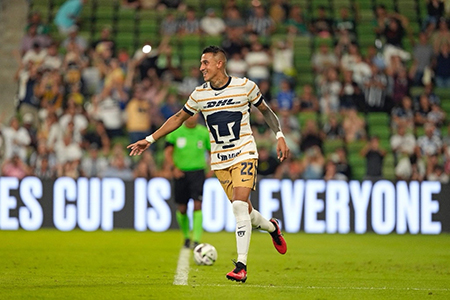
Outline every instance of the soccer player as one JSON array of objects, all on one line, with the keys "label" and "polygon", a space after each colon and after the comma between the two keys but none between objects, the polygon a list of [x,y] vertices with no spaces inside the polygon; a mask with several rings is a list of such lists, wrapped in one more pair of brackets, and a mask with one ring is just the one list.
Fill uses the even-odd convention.
[{"label": "soccer player", "polygon": [[208,130],[203,126],[198,123],[198,113],[185,121],[183,125],[166,136],[165,160],[172,172],[174,179],[175,201],[177,204],[176,218],[185,240],[184,243],[185,249],[191,246],[189,219],[187,215],[187,205],[190,199],[193,199],[194,206],[193,219],[193,248],[200,243],[201,236],[203,231],[202,224],[202,198],[203,186],[205,179],[205,172],[207,161],[205,156],[206,151],[210,151],[210,143]]},{"label": "soccer player", "polygon": [[194,90],[181,110],[171,117],[155,132],[144,139],[129,145],[130,155],[139,155],[158,139],[179,128],[186,119],[200,111],[204,115],[211,139],[211,168],[220,182],[232,204],[233,212],[236,219],[236,240],[238,257],[233,270],[226,275],[228,279],[240,282],[245,282],[247,278],[247,259],[252,227],[267,231],[271,235],[275,249],[283,255],[288,249],[276,219],[269,220],[265,219],[257,210],[253,208],[249,198],[252,189],[255,189],[258,153],[250,125],[250,106],[253,105],[259,109],[269,126],[276,135],[278,160],[283,161],[288,157],[289,151],[278,119],[276,115],[265,102],[256,84],[250,80],[243,78],[229,77],[226,72],[226,54],[220,47],[210,46],[203,50],[200,62],[200,67],[205,83]]}]

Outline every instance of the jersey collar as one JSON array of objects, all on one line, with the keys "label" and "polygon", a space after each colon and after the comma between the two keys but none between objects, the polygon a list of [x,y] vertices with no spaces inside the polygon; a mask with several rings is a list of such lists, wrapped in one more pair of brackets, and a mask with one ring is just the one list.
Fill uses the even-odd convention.
[{"label": "jersey collar", "polygon": [[224,89],[230,84],[232,77],[228,77],[228,80],[226,84],[221,87],[217,88],[216,88],[211,85],[211,84],[210,82],[210,87],[214,90],[222,90]]}]

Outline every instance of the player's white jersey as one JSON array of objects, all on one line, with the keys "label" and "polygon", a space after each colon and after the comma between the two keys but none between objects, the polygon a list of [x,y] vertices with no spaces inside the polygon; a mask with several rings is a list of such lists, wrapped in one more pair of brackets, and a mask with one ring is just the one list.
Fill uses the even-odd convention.
[{"label": "player's white jersey", "polygon": [[263,99],[257,85],[252,81],[246,78],[241,78],[231,77],[226,85],[220,89],[216,89],[211,86],[209,82],[203,84],[195,89],[190,96],[183,109],[191,116],[200,110],[205,118],[209,130],[211,143],[211,170],[224,169],[239,162],[247,159],[258,158],[257,148],[253,136],[250,124],[250,104],[257,106],[261,103]]}]

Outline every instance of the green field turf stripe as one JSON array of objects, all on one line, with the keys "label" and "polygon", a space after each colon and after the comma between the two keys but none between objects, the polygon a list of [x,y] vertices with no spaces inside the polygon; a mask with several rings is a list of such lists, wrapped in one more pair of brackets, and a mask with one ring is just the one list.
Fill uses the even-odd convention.
[{"label": "green field turf stripe", "polygon": [[[286,289],[307,289],[330,290],[384,290],[407,291],[450,291],[450,289],[446,288],[422,288],[406,287],[402,288],[398,287],[354,287],[346,286],[348,287],[338,286],[302,286],[270,285],[266,285],[248,284],[247,282],[246,287],[259,288],[268,288],[273,289],[277,288]],[[228,287],[231,285],[223,284],[204,284],[202,285],[192,285],[195,286],[222,287]]]},{"label": "green field turf stripe", "polygon": [[187,248],[182,248],[180,252],[175,276],[173,284],[176,285],[187,285],[188,283],[189,269],[189,262],[190,258],[191,250]]}]

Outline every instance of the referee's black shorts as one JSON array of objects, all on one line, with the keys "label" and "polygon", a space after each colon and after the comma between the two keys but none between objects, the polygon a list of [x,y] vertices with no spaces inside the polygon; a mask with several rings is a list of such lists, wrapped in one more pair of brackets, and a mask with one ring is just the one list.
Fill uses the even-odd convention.
[{"label": "referee's black shorts", "polygon": [[184,171],[184,176],[180,178],[174,180],[174,188],[175,202],[178,204],[187,204],[190,199],[197,200],[202,200],[203,186],[205,179],[205,172],[202,168],[202,170],[190,171]]}]

